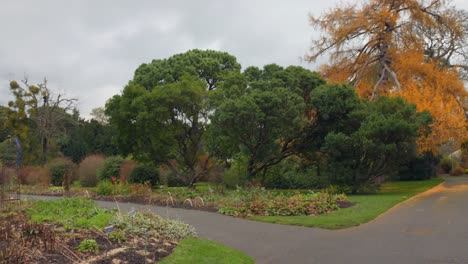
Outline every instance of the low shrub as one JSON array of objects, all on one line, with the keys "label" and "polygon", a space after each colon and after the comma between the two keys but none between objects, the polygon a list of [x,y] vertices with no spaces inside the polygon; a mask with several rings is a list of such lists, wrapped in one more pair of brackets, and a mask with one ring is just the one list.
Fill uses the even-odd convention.
[{"label": "low shrub", "polygon": [[268,216],[285,216],[308,215],[319,215],[340,209],[338,202],[346,202],[348,201],[345,195],[335,195],[324,192],[322,193],[298,194],[291,197],[278,196],[270,200],[256,200],[249,202],[227,202],[219,207],[219,212],[224,214],[238,216],[249,216],[253,215]]},{"label": "low shrub", "polygon": [[182,187],[187,186],[187,185],[183,179],[174,175],[174,174],[170,172],[166,174],[166,182],[167,186],[172,187]]},{"label": "low shrub", "polygon": [[107,158],[104,162],[103,166],[98,172],[98,179],[102,181],[103,180],[109,180],[113,177],[118,178],[120,173],[120,168],[124,160],[119,156],[114,156]]},{"label": "low shrub", "polygon": [[331,185],[327,187],[324,191],[331,194],[348,194],[352,193],[352,187],[348,185],[343,184],[341,185]]},{"label": "low shrub", "polygon": [[186,238],[196,237],[197,236],[194,228],[184,223],[177,220],[167,219],[163,218],[148,211],[137,212],[134,217],[124,214],[118,213],[111,219],[110,224],[114,226],[115,229],[123,231],[124,233],[139,236],[145,236],[147,235],[162,239],[179,240]]},{"label": "low shrub", "polygon": [[50,184],[50,178],[47,169],[39,166],[27,166],[19,169],[19,179],[21,184],[30,185],[39,185],[44,187],[48,187]]},{"label": "low shrub", "polygon": [[110,238],[108,239],[115,241],[119,243],[125,242],[127,239],[126,235],[125,234],[122,230],[115,230],[110,233],[108,237]]},{"label": "low shrub", "polygon": [[72,183],[71,182],[75,168],[74,164],[71,160],[63,158],[57,158],[50,162],[47,167],[48,167],[49,176],[51,181],[51,184],[55,186],[68,186]]},{"label": "low shrub", "polygon": [[247,182],[248,177],[247,172],[247,158],[243,156],[238,156],[232,161],[231,166],[225,173],[223,178],[223,182],[227,188],[235,188],[238,186],[244,186]]},{"label": "low shrub", "polygon": [[441,168],[445,173],[449,173],[452,169],[452,161],[449,157],[446,157],[442,158],[442,159],[439,164]]},{"label": "low shrub", "polygon": [[99,251],[99,247],[97,243],[94,239],[85,239],[78,245],[76,249],[81,252],[88,253],[98,253]]},{"label": "low shrub", "polygon": [[91,155],[87,157],[80,163],[78,172],[79,176],[79,181],[82,187],[94,187],[98,184],[97,171],[103,166],[105,158],[101,155]]},{"label": "low shrub", "polygon": [[133,170],[130,175],[129,180],[130,182],[135,183],[141,183],[143,184],[147,182],[151,183],[152,186],[157,186],[159,182],[159,172],[154,166],[146,164],[138,164]]},{"label": "low shrub", "polygon": [[137,165],[137,162],[132,160],[124,160],[120,168],[119,178],[120,182],[126,182],[128,181],[133,170]]},{"label": "low shrub", "polygon": [[115,186],[114,185],[111,181],[107,180],[102,180],[104,181],[100,181],[97,186],[96,191],[98,195],[105,196],[113,195],[114,193]]},{"label": "low shrub", "polygon": [[142,184],[138,183],[136,183],[132,184],[120,185],[119,189],[118,195],[119,194],[123,194],[120,190],[123,186],[126,186],[128,190],[129,194],[130,194],[133,196],[140,196],[147,197],[151,195],[152,193],[152,187],[150,183],[146,183]]},{"label": "low shrub", "polygon": [[460,166],[459,165],[455,167],[450,173],[450,175],[455,176],[459,176],[464,174],[464,169]]},{"label": "low shrub", "polygon": [[326,176],[318,174],[318,169],[316,165],[310,164],[306,164],[300,159],[296,157],[291,157],[284,160],[280,163],[268,169],[263,186],[272,189],[307,189],[324,188],[329,184]]},{"label": "low shrub", "polygon": [[426,180],[436,176],[437,172],[436,168],[438,163],[440,162],[440,158],[436,156],[431,152],[426,152],[422,154],[415,157],[400,167],[398,175],[396,179],[405,181],[420,180]]}]

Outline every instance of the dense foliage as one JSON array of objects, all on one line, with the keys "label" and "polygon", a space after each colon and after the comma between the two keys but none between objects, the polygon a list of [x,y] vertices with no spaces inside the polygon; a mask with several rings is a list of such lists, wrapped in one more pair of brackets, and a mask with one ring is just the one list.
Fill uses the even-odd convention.
[{"label": "dense foliage", "polygon": [[220,207],[219,211],[224,214],[238,216],[251,216],[255,215],[264,216],[286,216],[309,215],[318,215],[330,212],[339,209],[339,202],[348,202],[346,196],[342,195],[335,195],[327,193],[312,193],[310,194],[298,194],[290,197],[278,196],[267,200],[257,199],[253,201],[235,201],[224,204]]},{"label": "dense foliage", "polygon": [[115,178],[119,178],[120,170],[120,168],[124,160],[119,156],[112,156],[107,158],[104,162],[102,167],[98,172],[98,178],[101,180],[110,180],[114,177]]},{"label": "dense foliage", "polygon": [[48,168],[51,184],[55,186],[69,186],[71,183],[75,166],[70,160],[61,158],[58,158],[53,160],[48,164]]},{"label": "dense foliage", "polygon": [[157,186],[159,182],[159,173],[157,169],[154,166],[146,164],[140,164],[142,165],[138,165],[134,168],[130,174],[129,181],[133,183],[149,183],[153,186]]},{"label": "dense foliage", "polygon": [[[387,178],[406,180],[430,178],[434,175],[438,158],[430,153],[418,153],[417,140],[432,133],[432,116],[427,112],[418,112],[418,108],[401,97],[376,97],[371,101],[361,99],[353,86],[326,82],[319,74],[298,66],[283,67],[275,64],[266,65],[262,68],[249,67],[242,71],[235,57],[224,52],[193,50],[140,66],[122,92],[109,99],[105,108],[93,109],[91,120],[82,120],[77,110],[69,111],[58,104],[54,112],[55,118],[50,120],[60,133],[38,137],[34,120],[43,109],[33,101],[25,105],[20,100],[37,95],[36,85],[22,87],[13,81],[10,85],[17,98],[8,108],[0,108],[0,117],[5,125],[0,128],[0,137],[13,132],[27,139],[24,144],[24,161],[28,164],[35,164],[64,155],[80,165],[77,174],[82,187],[96,187],[101,195],[147,192],[148,185],[192,186],[200,180],[222,183],[229,188],[260,185],[280,189],[304,189],[325,188],[331,184],[335,189],[354,193],[373,192]],[[63,178],[63,165],[51,163],[48,178],[39,177],[44,184],[50,180],[54,185],[71,184]],[[463,170],[463,161],[452,169]],[[134,191],[127,181],[136,186]]]}]

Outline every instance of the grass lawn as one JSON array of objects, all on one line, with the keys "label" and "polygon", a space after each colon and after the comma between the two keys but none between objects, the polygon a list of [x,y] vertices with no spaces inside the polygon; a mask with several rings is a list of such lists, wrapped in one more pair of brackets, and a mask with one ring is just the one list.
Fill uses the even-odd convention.
[{"label": "grass lawn", "polygon": [[243,264],[254,263],[254,260],[241,252],[218,243],[209,240],[188,238],[180,242],[174,252],[169,256],[160,261],[161,264],[186,264],[184,263],[210,264],[214,263],[221,264]]},{"label": "grass lawn", "polygon": [[54,222],[62,224],[67,228],[92,228],[96,227],[101,229],[104,228],[112,217],[112,213],[108,211],[98,208],[93,200],[78,198],[70,198],[67,199],[36,201],[31,208],[28,209],[27,212],[33,222]]},{"label": "grass lawn", "polygon": [[443,182],[443,179],[433,179],[425,181],[397,182],[389,182],[384,184],[378,194],[368,195],[348,195],[351,202],[356,203],[354,206],[319,216],[254,216],[248,219],[265,222],[312,227],[316,227],[328,229],[342,229],[360,225],[368,222],[374,219],[378,216],[397,204],[415,195],[425,191]]}]

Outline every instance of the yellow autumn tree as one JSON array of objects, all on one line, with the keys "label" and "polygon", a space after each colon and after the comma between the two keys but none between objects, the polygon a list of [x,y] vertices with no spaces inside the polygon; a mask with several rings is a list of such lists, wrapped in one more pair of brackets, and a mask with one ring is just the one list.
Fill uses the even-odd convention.
[{"label": "yellow autumn tree", "polygon": [[314,40],[310,53],[306,57],[308,61],[315,62],[319,56],[330,55],[329,63],[321,66],[321,73],[329,82],[346,82],[354,85],[359,96],[373,100],[379,95],[400,96],[417,105],[418,110],[428,110],[433,116],[435,120],[432,126],[432,133],[426,137],[421,137],[418,143],[421,151],[430,150],[437,152],[440,145],[450,140],[462,141],[467,139],[467,119],[468,107],[467,102],[468,94],[462,78],[468,69],[467,65],[468,23],[468,13],[451,6],[449,1],[437,0],[371,0],[353,4],[345,4],[330,10],[318,17],[310,17],[311,24],[322,32],[320,38]]}]

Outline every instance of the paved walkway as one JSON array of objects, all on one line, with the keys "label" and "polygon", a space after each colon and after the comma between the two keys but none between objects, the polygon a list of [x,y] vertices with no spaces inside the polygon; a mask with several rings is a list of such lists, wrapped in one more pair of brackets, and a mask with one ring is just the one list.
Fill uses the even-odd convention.
[{"label": "paved walkway", "polygon": [[[211,239],[240,250],[254,257],[257,263],[407,263],[416,264],[468,263],[468,178],[450,178],[442,185],[397,206],[372,222],[358,227],[337,231],[263,223],[230,217],[208,212],[120,203],[120,209],[125,210],[147,208],[163,216],[179,219],[195,227],[200,237]],[[115,203],[98,201],[99,206],[114,209]]]}]

